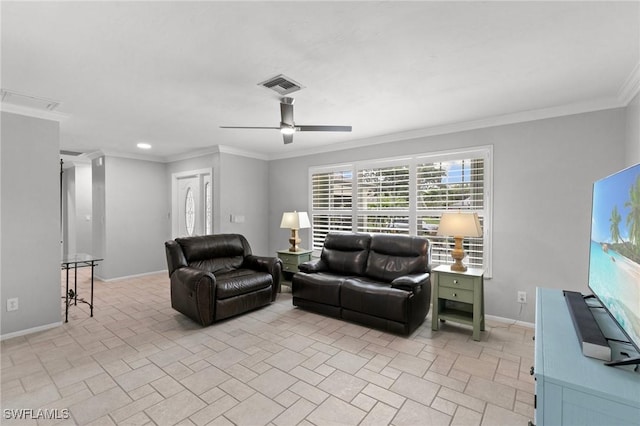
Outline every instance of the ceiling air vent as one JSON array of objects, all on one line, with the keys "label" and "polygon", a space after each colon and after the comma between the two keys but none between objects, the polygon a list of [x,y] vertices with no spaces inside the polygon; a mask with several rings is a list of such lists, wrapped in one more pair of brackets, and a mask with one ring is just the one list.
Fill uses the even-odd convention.
[{"label": "ceiling air vent", "polygon": [[38,110],[53,111],[60,105],[60,102],[48,99],[16,92],[4,89],[0,89],[0,95],[2,103],[11,104],[17,106],[30,108]]},{"label": "ceiling air vent", "polygon": [[281,95],[286,95],[297,91],[305,87],[290,78],[285,76],[281,74],[258,84],[264,87],[273,90]]},{"label": "ceiling air vent", "polygon": [[60,150],[60,155],[71,156],[79,156],[83,154],[82,152],[71,151],[67,150]]}]

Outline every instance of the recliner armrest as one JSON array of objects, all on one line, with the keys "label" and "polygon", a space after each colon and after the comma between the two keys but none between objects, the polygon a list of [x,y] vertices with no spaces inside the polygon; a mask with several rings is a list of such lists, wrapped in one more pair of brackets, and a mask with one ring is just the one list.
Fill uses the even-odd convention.
[{"label": "recliner armrest", "polygon": [[212,273],[202,270],[186,266],[175,270],[171,275],[171,279],[183,285],[188,291],[195,291],[203,280],[208,280],[214,288],[216,284],[216,278]]},{"label": "recliner armrest", "polygon": [[277,268],[282,268],[282,262],[280,258],[274,257],[259,256],[253,255],[244,256],[243,267],[254,270],[259,271],[266,272],[272,275],[272,276],[277,273]]},{"label": "recliner armrest", "polygon": [[329,270],[327,264],[321,259],[315,259],[310,261],[302,263],[298,265],[298,269],[302,272],[309,273],[315,273]]},{"label": "recliner armrest", "polygon": [[399,277],[393,280],[391,283],[392,288],[396,288],[414,292],[415,294],[423,284],[430,282],[430,273],[422,273],[420,274],[412,274]]}]

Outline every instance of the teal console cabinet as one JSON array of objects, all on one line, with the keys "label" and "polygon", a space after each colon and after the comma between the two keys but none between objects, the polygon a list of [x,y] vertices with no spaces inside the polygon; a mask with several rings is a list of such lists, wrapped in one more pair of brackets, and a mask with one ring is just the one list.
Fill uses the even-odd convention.
[{"label": "teal console cabinet", "polygon": [[[535,343],[535,365],[532,371],[535,378],[535,426],[575,425],[591,426],[640,425],[640,374],[633,371],[633,366],[611,367],[604,365],[603,361],[583,356],[562,290],[537,288],[536,294]],[[616,323],[601,309],[596,309],[594,315],[604,333],[608,338]],[[612,343],[612,352],[619,352]]]}]

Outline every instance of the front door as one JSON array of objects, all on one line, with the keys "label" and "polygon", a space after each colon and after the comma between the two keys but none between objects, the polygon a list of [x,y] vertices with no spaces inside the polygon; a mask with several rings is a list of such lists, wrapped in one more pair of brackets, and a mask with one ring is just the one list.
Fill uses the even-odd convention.
[{"label": "front door", "polygon": [[210,169],[205,169],[173,174],[172,233],[174,237],[182,237],[209,234],[212,232],[212,181]]}]

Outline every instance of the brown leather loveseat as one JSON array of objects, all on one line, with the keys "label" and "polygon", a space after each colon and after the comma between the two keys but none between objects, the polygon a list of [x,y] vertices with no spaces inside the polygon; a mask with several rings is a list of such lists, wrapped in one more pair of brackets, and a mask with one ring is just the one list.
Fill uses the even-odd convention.
[{"label": "brown leather loveseat", "polygon": [[326,236],[320,259],[298,265],[301,270],[292,277],[293,304],[299,307],[397,333],[408,334],[414,331],[424,320],[429,310],[431,293],[430,267],[431,263],[431,251],[429,241],[424,238],[393,234],[330,233]]},{"label": "brown leather loveseat", "polygon": [[238,234],[221,234],[180,238],[165,242],[169,276],[171,281],[171,303],[173,308],[206,327],[215,321],[230,317],[269,304],[275,300],[280,283],[282,264],[279,258],[271,257],[264,257],[252,255],[251,249],[245,237]]}]

